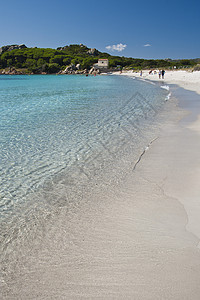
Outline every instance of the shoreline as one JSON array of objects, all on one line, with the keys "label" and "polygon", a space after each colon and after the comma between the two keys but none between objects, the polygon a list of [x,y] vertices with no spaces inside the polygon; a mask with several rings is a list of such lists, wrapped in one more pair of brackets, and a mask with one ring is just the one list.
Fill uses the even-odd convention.
[{"label": "shoreline", "polygon": [[[185,132],[189,139],[191,135],[196,136],[196,140],[194,139],[192,144],[190,144],[190,148],[192,151],[192,148],[199,149],[199,145],[198,140],[200,133],[200,97],[197,95],[200,95],[200,72],[198,71],[192,73],[185,71],[167,71],[164,79],[158,79],[158,74],[150,75],[147,70],[141,77],[139,73],[129,73],[121,74],[130,77],[135,77],[145,81],[154,82],[167,85],[166,84],[170,86],[170,91],[174,84],[180,88],[174,88],[174,92],[173,90],[172,93],[178,100],[178,106],[182,108],[188,114],[179,120],[179,125],[182,126],[182,131]],[[196,234],[200,240],[200,230],[198,230],[198,219],[200,216],[200,203],[198,204],[197,198],[200,193],[200,188],[198,187],[198,183],[200,179],[200,170],[198,167],[200,157],[198,156],[198,149],[196,154],[191,151],[191,155],[186,156],[186,162],[188,159],[196,172],[197,178],[193,178],[193,185],[190,181],[191,187],[186,187],[191,190],[189,195],[186,191],[181,195],[178,189],[181,190],[181,186],[177,187],[173,187],[173,191],[177,196],[180,202],[183,204],[186,211],[189,215],[189,219],[188,230]],[[192,204],[188,205],[188,202],[190,202],[190,195],[197,200],[193,200]],[[187,151],[186,143],[183,143],[183,151],[184,149]],[[192,159],[192,152],[194,156]],[[185,173],[185,177],[183,180],[187,177]],[[192,192],[192,185],[194,190]],[[199,215],[196,214],[198,210]],[[191,96],[193,91],[194,95]],[[193,162],[196,161],[197,165]],[[187,200],[185,195],[186,195],[187,193]],[[188,139],[185,137],[186,141]]]},{"label": "shoreline", "polygon": [[[200,161],[198,150],[200,146],[198,139],[199,132],[196,105],[193,109],[194,114],[191,121],[190,114],[186,113],[184,104],[180,109],[181,98],[185,97],[188,104],[188,95],[186,90],[172,91],[172,97],[169,101],[174,103],[174,112],[167,111],[169,118],[164,120],[159,137],[151,144],[137,164],[132,173],[127,174],[123,184],[113,192],[108,188],[105,193],[91,194],[90,201],[75,214],[68,216],[64,208],[59,217],[48,232],[48,241],[44,238],[38,252],[25,259],[22,270],[16,270],[15,284],[12,292],[6,295],[4,299],[18,298],[23,299],[46,299],[50,298],[59,299],[136,299],[151,300],[170,299],[174,300],[187,299],[199,300],[200,294],[200,270],[199,265],[200,253],[198,248],[199,238],[198,220],[200,215],[198,178]],[[180,100],[177,108],[174,95]]]},{"label": "shoreline", "polygon": [[200,71],[195,71],[191,72],[182,70],[175,70],[171,71],[167,70],[165,74],[164,79],[159,79],[158,76],[158,72],[155,74],[149,74],[149,70],[145,70],[140,77],[140,72],[127,71],[120,74],[120,72],[112,73],[119,75],[139,78],[143,80],[147,80],[152,82],[165,83],[172,85],[174,84],[179,86],[187,90],[193,91],[199,94],[200,94]]}]

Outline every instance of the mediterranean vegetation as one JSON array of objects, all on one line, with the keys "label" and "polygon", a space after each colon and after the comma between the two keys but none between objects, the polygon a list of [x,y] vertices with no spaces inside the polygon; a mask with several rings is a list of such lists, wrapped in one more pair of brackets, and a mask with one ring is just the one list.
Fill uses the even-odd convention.
[{"label": "mediterranean vegetation", "polygon": [[98,62],[98,59],[104,58],[109,60],[109,69],[132,69],[134,70],[160,68],[193,68],[200,63],[200,59],[184,59],[180,60],[162,59],[141,59],[128,57],[114,56],[107,53],[103,53],[95,49],[91,49],[81,44],[79,45],[71,45],[55,49],[47,48],[30,48],[16,49],[9,51],[3,51],[0,55],[0,70],[8,68],[14,68],[21,71],[24,74],[39,74],[43,73],[50,74],[57,73],[63,70],[68,66],[78,64],[80,70],[89,70],[94,64]]}]

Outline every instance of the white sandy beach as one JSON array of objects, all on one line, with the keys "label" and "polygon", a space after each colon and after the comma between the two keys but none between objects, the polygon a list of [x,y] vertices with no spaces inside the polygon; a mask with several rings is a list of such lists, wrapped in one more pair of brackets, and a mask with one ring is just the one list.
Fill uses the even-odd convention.
[{"label": "white sandy beach", "polygon": [[157,69],[157,74],[149,74],[149,70],[143,70],[142,77],[140,76],[140,72],[131,72],[133,71],[123,72],[122,76],[123,75],[131,76],[136,77],[138,77],[142,79],[147,79],[153,81],[158,81],[163,82],[163,81],[168,84],[176,84],[183,88],[188,90],[198,92],[196,93],[200,94],[200,71],[193,71],[195,72],[179,70],[169,71],[167,70],[165,74],[164,79],[159,79],[158,75],[158,71]]},{"label": "white sandy beach", "polygon": [[[187,113],[176,107],[173,90],[170,101],[174,102],[174,112],[167,111],[169,117],[162,126],[160,134],[145,153],[132,174],[128,174],[122,185],[111,191],[108,189],[95,194],[91,194],[87,203],[78,210],[76,214],[67,215],[64,209],[60,215],[56,227],[49,228],[48,234],[42,241],[39,251],[34,251],[27,257],[22,260],[21,267],[15,271],[13,288],[3,294],[3,299],[120,299],[149,300],[200,300],[200,251],[198,247],[200,238],[200,228],[199,224],[200,214],[200,121],[198,117],[200,96],[188,94],[182,90],[178,94],[180,99],[184,96],[189,110],[191,100],[191,112]],[[188,90],[200,93],[200,72],[190,73],[182,71],[166,72],[164,81],[160,80],[164,84],[176,84]],[[144,72],[143,79],[158,80],[158,75],[149,75]],[[139,73],[122,73],[126,75],[139,77]]]},{"label": "white sandy beach", "polygon": [[[179,178],[179,183],[173,185],[173,190],[174,196],[176,196],[184,206],[189,216],[189,220],[187,228],[194,233],[200,238],[200,229],[199,225],[200,211],[200,188],[199,184],[200,178],[200,157],[199,152],[200,126],[200,106],[200,99],[197,100],[193,99],[186,99],[188,109],[192,109],[189,113],[195,115],[193,122],[189,121],[184,122],[184,129],[182,129],[182,144],[179,152],[176,145],[174,145],[174,153],[172,157],[173,162],[171,166],[171,171],[173,175],[169,177],[172,182],[176,182],[175,178]],[[166,71],[164,78],[164,80],[158,78],[158,74],[151,74],[147,71],[143,71],[142,77],[137,73],[128,72],[123,75],[134,76],[143,79],[160,82],[164,85],[168,85],[175,84],[187,90],[200,94],[200,72],[182,71]],[[193,142],[190,139],[192,135],[197,135]],[[164,155],[165,147],[163,147],[162,151],[164,159],[166,156],[166,152]],[[184,162],[184,166],[185,172],[183,172],[182,167],[183,160]],[[181,166],[177,167],[177,163],[180,161]],[[189,170],[192,165],[191,172],[189,174]],[[192,129],[189,132],[189,137],[188,134],[188,129]],[[179,140],[180,135],[177,135]],[[174,167],[176,164],[176,170]],[[187,151],[187,156],[185,156]]]}]

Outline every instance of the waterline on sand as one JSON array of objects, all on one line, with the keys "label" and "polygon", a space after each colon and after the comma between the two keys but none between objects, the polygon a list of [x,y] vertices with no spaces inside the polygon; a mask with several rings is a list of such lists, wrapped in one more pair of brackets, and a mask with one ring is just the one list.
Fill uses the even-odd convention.
[{"label": "waterline on sand", "polygon": [[[148,105],[153,113],[153,118],[144,118],[142,123],[133,121],[129,102],[122,114],[127,120],[126,125],[121,126],[122,131],[113,133],[113,129],[106,137],[106,141],[101,139],[101,151],[93,152],[94,159],[86,157],[87,167],[81,163],[81,150],[77,160],[76,173],[66,172],[52,179],[52,184],[44,186],[43,195],[38,194],[38,199],[48,199],[50,206],[55,208],[52,215],[46,208],[46,216],[35,220],[42,230],[30,229],[36,236],[31,241],[27,239],[24,245],[15,243],[8,249],[6,258],[13,257],[12,264],[3,264],[3,288],[1,292],[4,298],[14,297],[22,299],[49,298],[61,298],[75,299],[84,298],[97,299],[148,299],[159,300],[164,298],[171,299],[199,299],[200,292],[199,283],[200,276],[199,263],[199,252],[196,246],[199,240],[185,229],[188,221],[184,208],[175,192],[179,181],[183,185],[185,173],[189,166],[181,163],[188,160],[189,148],[189,142],[183,154],[184,130],[177,121],[186,114],[183,110],[178,108],[172,93],[172,97],[165,101],[167,91],[162,91],[165,92],[162,109],[154,111],[154,106]],[[195,140],[188,131],[188,137],[193,144]],[[135,138],[134,132],[141,134]],[[179,172],[174,171],[182,165]],[[136,144],[138,151],[134,152]],[[77,187],[74,189],[68,188],[72,186]],[[15,250],[13,254],[13,245]]]}]

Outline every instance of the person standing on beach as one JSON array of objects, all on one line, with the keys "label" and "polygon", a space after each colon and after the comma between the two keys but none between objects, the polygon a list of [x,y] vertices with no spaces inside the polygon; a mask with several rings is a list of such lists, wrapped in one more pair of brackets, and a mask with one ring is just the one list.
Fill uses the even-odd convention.
[{"label": "person standing on beach", "polygon": [[141,69],[140,76],[142,76],[142,71]]},{"label": "person standing on beach", "polygon": [[160,69],[158,75],[159,73],[159,80],[161,77],[161,71]]},{"label": "person standing on beach", "polygon": [[162,70],[162,79],[164,79],[165,71],[166,70]]}]

